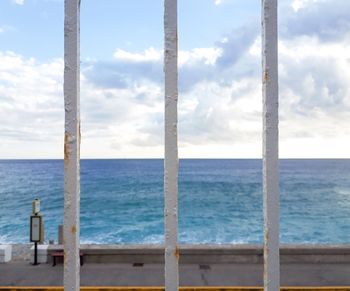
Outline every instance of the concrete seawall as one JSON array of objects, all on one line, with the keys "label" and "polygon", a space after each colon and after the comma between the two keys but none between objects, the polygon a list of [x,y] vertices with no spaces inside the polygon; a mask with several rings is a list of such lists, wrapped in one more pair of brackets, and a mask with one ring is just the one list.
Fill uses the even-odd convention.
[{"label": "concrete seawall", "polygon": [[[253,245],[181,245],[180,250],[180,264],[179,269],[181,286],[263,286],[263,251],[261,246]],[[81,286],[164,286],[164,247],[160,245],[81,245],[81,250],[84,254],[84,264],[81,268]],[[280,250],[281,256],[281,262],[280,269],[282,286],[350,286],[350,245],[282,245]],[[49,245],[48,250],[49,264],[41,264],[37,266],[30,265],[28,261],[15,261],[0,265],[0,286],[63,286],[63,265],[61,261],[54,268],[51,264],[51,254],[63,248],[58,245]]]},{"label": "concrete seawall", "polygon": [[[262,246],[256,245],[180,245],[180,264],[263,264],[263,253]],[[85,262],[96,263],[127,263],[164,264],[164,247],[160,245],[81,245],[81,250],[84,254]],[[305,263],[308,264],[350,264],[350,245],[282,245],[280,249],[281,260],[281,264]],[[50,245],[48,250],[49,254],[57,251],[62,250],[63,246],[59,245]]]}]

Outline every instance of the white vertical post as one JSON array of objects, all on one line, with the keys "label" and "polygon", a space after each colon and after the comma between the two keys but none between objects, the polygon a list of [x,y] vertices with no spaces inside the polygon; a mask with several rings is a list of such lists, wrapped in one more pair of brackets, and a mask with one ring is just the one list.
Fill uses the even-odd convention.
[{"label": "white vertical post", "polygon": [[65,0],[64,37],[64,80],[65,126],[64,155],[64,287],[65,291],[78,291],[80,287],[80,272],[79,255],[80,239],[79,235],[80,229],[80,135],[80,63],[80,44],[80,0]]},{"label": "white vertical post", "polygon": [[279,242],[279,180],[278,157],[278,27],[277,0],[262,0],[262,56],[263,90],[263,196],[264,218],[264,291],[275,291],[280,290]]},{"label": "white vertical post", "polygon": [[165,0],[164,21],[165,44],[164,55],[165,89],[165,149],[164,168],[165,216],[165,285],[166,291],[174,291],[178,290],[179,275],[178,274],[178,267],[179,251],[177,243],[178,237],[178,156],[177,133],[177,112],[178,90],[178,65],[177,16],[177,0]]}]

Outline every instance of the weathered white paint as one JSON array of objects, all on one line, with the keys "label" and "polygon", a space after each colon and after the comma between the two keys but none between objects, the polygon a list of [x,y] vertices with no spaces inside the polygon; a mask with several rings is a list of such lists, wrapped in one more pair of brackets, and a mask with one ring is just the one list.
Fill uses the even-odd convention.
[{"label": "weathered white paint", "polygon": [[11,261],[12,257],[12,245],[0,245],[0,263],[5,263]]},{"label": "weathered white paint", "polygon": [[262,0],[262,56],[263,90],[263,192],[264,214],[264,287],[265,291],[275,291],[280,290],[279,251],[279,181],[278,158],[278,57],[277,0]]},{"label": "weathered white paint", "polygon": [[178,265],[179,253],[177,244],[178,234],[178,156],[177,133],[177,112],[178,90],[178,60],[177,27],[177,0],[165,0],[164,21],[165,42],[164,57],[165,87],[165,147],[164,170],[165,211],[165,287],[167,291],[173,291],[178,290],[179,275],[178,274]]},{"label": "weathered white paint", "polygon": [[[47,263],[48,261],[48,256],[49,258],[48,251],[48,245],[43,245],[39,244],[37,247],[37,262],[40,263]],[[34,251],[35,247],[33,245],[30,250],[30,262],[33,263],[34,263]]]},{"label": "weathered white paint", "polygon": [[80,99],[80,63],[80,0],[65,0],[64,40],[64,60],[65,64],[64,71],[65,130],[64,153],[64,250],[65,254],[64,267],[64,289],[67,291],[78,291],[80,286],[79,246],[80,242],[79,234],[80,230],[80,219],[79,215],[80,211]]}]

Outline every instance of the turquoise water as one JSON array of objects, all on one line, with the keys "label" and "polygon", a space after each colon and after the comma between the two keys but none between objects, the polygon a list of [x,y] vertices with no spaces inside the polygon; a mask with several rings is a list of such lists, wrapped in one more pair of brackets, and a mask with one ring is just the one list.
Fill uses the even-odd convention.
[{"label": "turquoise water", "polygon": [[[179,239],[181,243],[262,243],[262,193],[261,160],[180,160],[179,193]],[[81,160],[81,243],[163,243],[163,160]],[[350,160],[280,160],[281,180],[281,242],[286,243],[350,243]],[[27,243],[29,239],[29,216],[31,212],[31,201],[35,198],[41,198],[41,207],[45,220],[45,240],[53,239],[57,242],[57,225],[63,224],[63,160],[1,160],[0,165],[0,243]]]}]

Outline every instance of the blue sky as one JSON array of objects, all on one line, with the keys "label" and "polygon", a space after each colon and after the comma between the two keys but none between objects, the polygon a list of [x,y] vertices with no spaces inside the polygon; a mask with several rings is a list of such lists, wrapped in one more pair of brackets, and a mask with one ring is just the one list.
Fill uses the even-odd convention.
[{"label": "blue sky", "polygon": [[[163,157],[163,84],[162,61],[163,35],[163,0],[81,0],[81,75],[82,157],[92,158]],[[181,157],[261,158],[261,113],[260,0],[179,0],[179,88],[179,141]],[[301,157],[350,157],[347,146],[350,142],[349,116],[350,98],[350,1],[338,0],[279,0],[280,135],[280,156],[284,158]],[[63,145],[63,0],[1,0],[0,5],[0,112],[0,158],[61,158]]]},{"label": "blue sky", "polygon": [[[81,58],[95,58],[110,59],[116,48],[139,51],[152,46],[161,50],[163,44],[163,0],[130,0],[126,1],[106,0],[99,1],[93,0],[83,0],[81,8]],[[63,55],[63,0],[25,0],[22,5],[16,4],[16,1],[6,0],[0,2],[0,15],[3,26],[8,26],[8,33],[2,36],[1,49],[15,51],[27,57],[35,57],[39,60],[45,60]],[[234,27],[238,27],[248,21],[259,21],[260,6],[258,0],[227,1],[225,5],[216,5],[213,0],[193,0],[189,1],[179,1],[179,31],[181,35],[179,44],[181,49],[188,49],[212,45],[222,36],[230,32]]]}]

